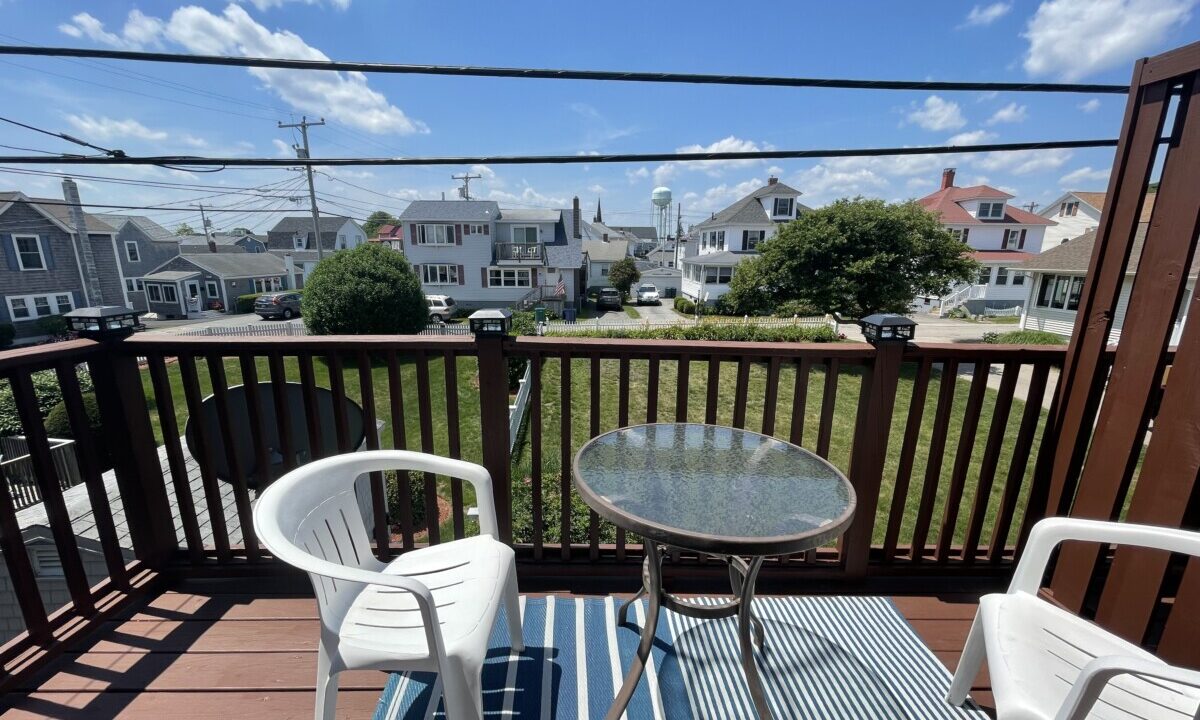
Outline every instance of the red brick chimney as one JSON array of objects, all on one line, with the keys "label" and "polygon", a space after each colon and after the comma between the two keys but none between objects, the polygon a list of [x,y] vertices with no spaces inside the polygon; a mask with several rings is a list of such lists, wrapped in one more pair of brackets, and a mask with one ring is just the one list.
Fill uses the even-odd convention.
[{"label": "red brick chimney", "polygon": [[768,185],[774,185],[778,183],[778,178],[774,176],[770,176],[768,179]]},{"label": "red brick chimney", "polygon": [[955,168],[947,168],[943,170],[941,186],[942,191],[943,190],[954,186],[955,172]]}]

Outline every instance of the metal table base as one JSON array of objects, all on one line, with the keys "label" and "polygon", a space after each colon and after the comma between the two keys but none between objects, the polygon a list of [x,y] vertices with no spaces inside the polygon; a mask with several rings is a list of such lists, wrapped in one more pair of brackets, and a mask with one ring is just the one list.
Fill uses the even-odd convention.
[{"label": "metal table base", "polygon": [[752,614],[752,605],[756,578],[764,558],[757,556],[746,559],[736,556],[713,556],[727,563],[732,593],[730,600],[714,605],[700,605],[664,591],[661,570],[661,547],[647,540],[644,545],[646,551],[642,576],[643,584],[634,597],[622,604],[617,615],[620,625],[626,624],[629,606],[647,595],[649,599],[649,607],[635,658],[626,674],[620,691],[606,716],[606,720],[618,720],[625,711],[640,680],[652,649],[657,628],[659,609],[663,607],[686,616],[701,619],[717,619],[736,615],[738,619],[738,633],[742,666],[746,675],[751,696],[760,720],[769,720],[773,717],[768,706],[764,689],[753,654],[754,644],[763,649],[764,629],[762,622]]}]

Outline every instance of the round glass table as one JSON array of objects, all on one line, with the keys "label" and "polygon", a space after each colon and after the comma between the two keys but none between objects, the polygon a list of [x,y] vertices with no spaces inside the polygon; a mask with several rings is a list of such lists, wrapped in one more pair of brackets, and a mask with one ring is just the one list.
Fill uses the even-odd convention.
[{"label": "round glass table", "polygon": [[[845,476],[826,460],[798,446],[762,434],[727,427],[690,423],[665,423],[626,427],[594,437],[579,450],[573,464],[573,483],[583,499],[601,517],[644,538],[643,587],[620,608],[619,622],[625,624],[629,605],[648,595],[649,609],[636,656],[607,717],[614,720],[622,715],[641,677],[654,640],[660,606],[697,619],[737,616],[741,659],[760,719],[771,717],[753,654],[753,643],[762,648],[764,631],[751,608],[757,574],[765,557],[810,550],[834,540],[846,530],[853,516],[856,502],[854,491]],[[727,563],[733,597],[717,605],[700,605],[664,591],[660,566],[664,548],[670,547],[693,551],[717,558]]]}]

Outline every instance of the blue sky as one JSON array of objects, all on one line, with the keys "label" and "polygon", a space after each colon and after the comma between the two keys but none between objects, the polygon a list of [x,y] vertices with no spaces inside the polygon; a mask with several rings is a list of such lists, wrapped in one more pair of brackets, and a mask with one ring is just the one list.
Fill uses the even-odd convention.
[{"label": "blue sky", "polygon": [[[1195,0],[1049,0],[1045,2],[793,3],[756,7],[717,3],[426,3],[361,0],[257,0],[197,3],[0,0],[0,42],[396,62],[894,79],[1127,82],[1133,60],[1198,38]],[[542,154],[911,145],[1116,137],[1124,104],[1123,96],[898,92],[570,82],[566,81],[303,73],[22,57],[0,59],[0,114],[137,154],[278,155],[291,152],[292,132],[278,129],[275,122],[322,115],[331,124],[311,130],[315,156]],[[856,193],[893,200],[921,196],[933,189],[943,166],[957,165],[960,185],[982,181],[1015,194],[1020,202],[1049,203],[1065,189],[1103,189],[1112,157],[1110,149],[990,155],[761,162],[485,167],[472,192],[512,207],[565,207],[576,194],[590,213],[599,197],[609,224],[650,224],[650,190],[666,183],[683,204],[685,223],[699,221],[776,175],[803,192],[809,206]],[[231,170],[207,174],[157,168],[79,167],[64,164],[36,169],[194,185],[188,188],[121,185],[95,180],[81,182],[85,200],[96,203],[151,204],[205,200],[218,227],[271,224],[278,216],[245,213],[246,209],[287,209],[301,178],[288,170]],[[470,168],[331,169],[318,183],[322,209],[362,217],[373,208],[401,212],[408,199],[449,196],[456,184],[449,176]],[[0,125],[0,144],[55,151],[78,151],[60,140]],[[0,188],[58,196],[58,179],[0,173]],[[162,223],[199,222],[194,212],[153,212]],[[221,191],[270,185],[262,197]]]}]

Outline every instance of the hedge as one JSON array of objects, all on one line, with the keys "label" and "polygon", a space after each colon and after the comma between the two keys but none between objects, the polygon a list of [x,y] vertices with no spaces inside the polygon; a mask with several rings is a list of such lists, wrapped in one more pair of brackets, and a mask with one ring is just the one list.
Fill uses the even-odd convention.
[{"label": "hedge", "polygon": [[652,339],[685,340],[813,343],[836,342],[842,338],[829,326],[809,327],[772,327],[749,324],[730,324],[702,323],[698,325],[683,325],[650,329],[599,329],[582,332],[560,332],[547,334],[568,337],[595,337],[619,339]]},{"label": "hedge", "polygon": [[[62,399],[62,392],[55,370],[46,370],[33,373],[31,375],[41,417],[45,418]],[[0,435],[22,435],[24,431],[17,411],[10,384],[0,382]],[[94,389],[90,374],[84,369],[78,369],[77,376],[81,392],[88,393]]]},{"label": "hedge", "polygon": [[1057,334],[1038,330],[1016,330],[1002,333],[994,332],[983,333],[983,342],[991,344],[1039,345],[1063,345],[1067,343],[1067,339]]},{"label": "hedge", "polygon": [[85,438],[81,438],[73,430],[65,404],[62,400],[56,404],[45,418],[45,430],[50,437],[63,438],[72,438],[78,441],[90,442],[96,453],[101,471],[107,471],[113,467],[102,433],[102,427],[99,407],[94,391],[82,394],[82,402],[88,421],[88,425]]},{"label": "hedge", "polygon": [[[420,528],[424,526],[426,515],[425,488],[424,474],[416,471],[406,472],[409,491],[412,523],[414,528]],[[389,526],[398,526],[400,522],[401,495],[399,491],[398,472],[393,470],[384,471],[386,493],[387,511],[386,515]]]}]

